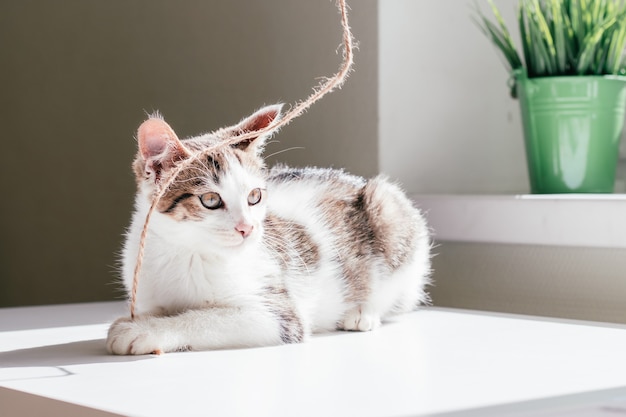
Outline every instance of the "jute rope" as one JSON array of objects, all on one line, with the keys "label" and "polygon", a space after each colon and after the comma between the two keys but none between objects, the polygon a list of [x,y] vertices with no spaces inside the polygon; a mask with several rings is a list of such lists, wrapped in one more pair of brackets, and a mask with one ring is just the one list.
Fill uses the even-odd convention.
[{"label": "jute rope", "polygon": [[157,205],[168,189],[174,182],[180,173],[191,165],[194,161],[202,158],[222,148],[262,135],[271,134],[301,115],[316,102],[329,93],[342,86],[351,71],[353,63],[353,53],[354,43],[348,20],[346,0],[337,0],[337,4],[340,14],[343,33],[342,45],[343,49],[343,60],[338,72],[333,77],[322,80],[319,85],[313,88],[313,92],[306,100],[296,103],[282,118],[273,120],[268,126],[259,130],[240,134],[224,140],[215,145],[193,154],[188,158],[178,163],[173,171],[164,179],[158,183],[149,209],[145,219],[140,239],[139,248],[133,278],[130,305],[130,315],[133,320],[136,316],[137,292],[140,274],[144,258],[147,234],[151,217]]}]

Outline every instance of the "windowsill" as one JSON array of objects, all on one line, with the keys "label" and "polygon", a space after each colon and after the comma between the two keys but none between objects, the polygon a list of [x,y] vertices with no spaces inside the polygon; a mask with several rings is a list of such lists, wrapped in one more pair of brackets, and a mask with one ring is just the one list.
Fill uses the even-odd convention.
[{"label": "windowsill", "polygon": [[626,248],[626,194],[564,194],[560,195],[414,195],[413,199],[426,215],[436,241],[482,242],[587,247]]}]

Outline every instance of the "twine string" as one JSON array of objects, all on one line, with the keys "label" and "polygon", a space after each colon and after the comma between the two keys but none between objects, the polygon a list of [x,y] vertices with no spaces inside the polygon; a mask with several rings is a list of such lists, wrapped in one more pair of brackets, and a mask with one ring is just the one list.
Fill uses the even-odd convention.
[{"label": "twine string", "polygon": [[354,39],[349,25],[346,0],[337,0],[343,34],[342,42],[343,54],[343,60],[338,72],[329,78],[324,78],[314,89],[306,100],[298,102],[281,118],[276,118],[267,126],[258,130],[238,134],[223,140],[219,143],[194,153],[188,152],[192,155],[176,164],[174,169],[166,178],[159,181],[155,190],[152,201],[146,216],[140,238],[138,254],[134,271],[132,284],[130,306],[130,315],[133,320],[136,316],[136,307],[139,278],[144,259],[147,233],[148,233],[150,220],[157,205],[181,172],[190,166],[193,162],[217,151],[222,148],[227,147],[245,140],[273,133],[304,113],[309,108],[327,94],[342,86],[345,82],[353,67],[353,59]]}]

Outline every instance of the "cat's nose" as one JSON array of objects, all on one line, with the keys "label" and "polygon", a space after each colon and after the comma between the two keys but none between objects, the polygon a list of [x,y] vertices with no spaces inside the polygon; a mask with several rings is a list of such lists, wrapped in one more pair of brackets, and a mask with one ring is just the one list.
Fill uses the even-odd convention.
[{"label": "cat's nose", "polygon": [[235,226],[235,230],[241,234],[244,238],[248,237],[252,232],[254,228],[254,226],[250,224],[242,222],[243,223],[239,223]]}]

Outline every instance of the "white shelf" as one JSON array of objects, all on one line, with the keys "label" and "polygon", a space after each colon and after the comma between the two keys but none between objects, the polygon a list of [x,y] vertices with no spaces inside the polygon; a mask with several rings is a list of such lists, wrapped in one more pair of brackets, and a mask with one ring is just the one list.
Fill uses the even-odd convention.
[{"label": "white shelf", "polygon": [[[96,303],[50,307],[0,309],[0,415],[6,417],[38,415],[89,416],[121,415],[141,417],[178,416],[353,416],[374,417],[409,415],[416,416],[453,412],[462,415],[507,415],[529,409],[527,401],[537,402],[533,407],[544,411],[571,407],[582,402],[565,396],[582,394],[584,407],[598,407],[615,397],[624,396],[626,389],[605,392],[600,399],[593,392],[626,386],[626,331],[624,327],[430,308],[403,316],[369,333],[339,332],[316,336],[306,343],[264,348],[166,354],[161,356],[121,357],[105,354],[104,339],[110,319],[127,312],[123,303]],[[572,416],[571,411],[549,416]],[[499,407],[490,414],[484,407]]]},{"label": "white shelf", "polygon": [[566,195],[413,195],[416,205],[422,209],[427,217],[435,239],[439,241],[484,242],[587,247],[626,248],[626,194],[597,194],[591,195],[569,194]]}]

